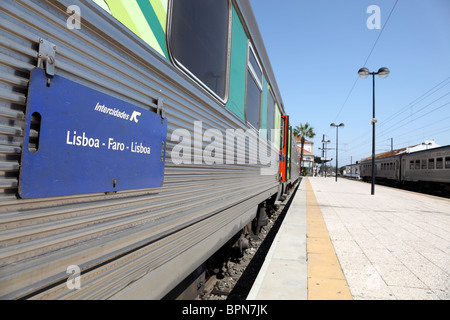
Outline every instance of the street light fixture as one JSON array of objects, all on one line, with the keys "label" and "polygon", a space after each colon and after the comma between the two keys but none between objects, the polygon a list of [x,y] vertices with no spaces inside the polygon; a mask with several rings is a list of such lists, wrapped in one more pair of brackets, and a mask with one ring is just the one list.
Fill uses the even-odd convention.
[{"label": "street light fixture", "polygon": [[389,68],[384,67],[380,68],[377,72],[371,72],[366,68],[362,67],[358,72],[358,75],[363,79],[367,78],[371,74],[373,78],[373,118],[371,123],[373,127],[372,140],[372,181],[371,194],[374,195],[375,183],[375,124],[377,121],[375,117],[375,75],[378,75],[381,79],[387,78],[390,72]]},{"label": "street light fixture", "polygon": [[332,127],[336,127],[336,171],[335,180],[337,183],[338,169],[338,128],[340,127],[344,127],[344,123],[339,123],[341,124],[337,125],[334,123],[333,123],[329,126]]}]

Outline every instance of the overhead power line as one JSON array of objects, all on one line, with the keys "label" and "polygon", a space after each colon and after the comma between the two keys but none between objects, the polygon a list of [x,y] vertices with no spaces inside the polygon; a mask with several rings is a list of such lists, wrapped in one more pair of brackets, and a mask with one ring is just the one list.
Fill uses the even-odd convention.
[{"label": "overhead power line", "polygon": [[426,92],[393,114],[387,117],[388,119],[379,123],[379,127],[386,125],[389,122],[393,120],[404,112],[416,105],[418,104],[438,91],[444,87],[450,84],[450,77],[447,77],[446,79],[442,81]]},{"label": "overhead power line", "polygon": [[363,67],[365,67],[373,52],[384,30],[395,8],[398,2],[398,0],[396,0],[393,7],[390,12],[387,19],[382,28],[371,50],[365,62],[364,63]]},{"label": "overhead power line", "polygon": [[[396,6],[397,6],[398,0],[396,0],[393,7],[390,12],[377,38],[368,55],[363,65],[363,67],[365,67],[373,52],[390,18]],[[359,78],[357,75],[356,78],[345,100],[338,113],[333,122],[336,122],[343,109],[350,97],[354,89]]]},{"label": "overhead power line", "polygon": [[[421,102],[430,97],[444,88],[450,84],[450,77],[448,77],[437,84],[420,95],[390,116],[384,121],[380,121],[378,124],[379,128],[383,127],[391,121],[400,116],[405,114],[411,107],[416,106]],[[448,105],[448,103],[439,106],[425,114],[420,115],[413,119],[412,117],[422,111],[432,106],[438,102],[443,98],[449,95],[449,92],[446,92],[438,98],[412,113],[405,118],[396,122],[396,124],[383,129],[382,131],[378,131],[377,137],[381,137],[389,133],[394,131],[399,128],[401,123],[406,120],[410,120],[407,124],[411,123],[411,121],[414,121],[423,117],[430,113],[434,112]],[[354,152],[367,144],[370,138],[371,130],[367,129],[365,133],[360,135],[353,140],[352,145],[350,152]],[[401,137],[404,133],[400,135]],[[438,122],[434,122],[434,124]],[[405,125],[401,125],[402,127]]]}]

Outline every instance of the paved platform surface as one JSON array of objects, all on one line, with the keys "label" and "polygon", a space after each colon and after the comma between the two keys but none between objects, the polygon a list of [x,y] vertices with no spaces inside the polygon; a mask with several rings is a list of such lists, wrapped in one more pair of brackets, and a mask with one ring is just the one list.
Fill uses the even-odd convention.
[{"label": "paved platform surface", "polygon": [[307,231],[306,216],[306,182],[302,181],[288,211],[268,253],[266,259],[256,280],[246,300],[307,300],[307,278],[306,235]]},{"label": "paved platform surface", "polygon": [[303,179],[255,284],[247,299],[295,299],[304,300],[309,299],[334,300],[338,299],[427,300],[450,300],[450,200],[376,185],[374,195],[370,194],[370,184],[341,178],[336,182],[334,178],[313,177]]}]

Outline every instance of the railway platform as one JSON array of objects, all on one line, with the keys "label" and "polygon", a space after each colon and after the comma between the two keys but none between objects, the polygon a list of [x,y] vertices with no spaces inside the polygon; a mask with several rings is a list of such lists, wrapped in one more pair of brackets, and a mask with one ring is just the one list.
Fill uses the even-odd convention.
[{"label": "railway platform", "polygon": [[353,180],[317,177],[303,179],[274,241],[247,300],[450,300],[450,200],[443,198],[375,185],[375,194],[371,195],[371,184]]}]

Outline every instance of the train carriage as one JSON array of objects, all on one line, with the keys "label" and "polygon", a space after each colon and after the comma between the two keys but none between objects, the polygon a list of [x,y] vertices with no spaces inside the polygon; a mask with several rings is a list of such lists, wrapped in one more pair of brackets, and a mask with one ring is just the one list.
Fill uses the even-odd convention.
[{"label": "train carriage", "polygon": [[401,165],[400,179],[401,183],[409,185],[416,185],[420,189],[444,192],[444,194],[450,195],[450,146],[445,146],[443,147],[435,148],[416,152],[403,155],[401,158],[402,167]]},{"label": "train carriage", "polygon": [[377,179],[382,180],[392,180],[397,181],[399,178],[399,172],[400,168],[399,161],[398,157],[392,156],[374,160],[376,161],[375,162],[376,166]]},{"label": "train carriage", "polygon": [[[436,148],[408,153],[401,153],[394,156],[384,157],[375,159],[375,171],[376,181],[401,186],[407,187],[414,190],[427,191],[444,195],[450,195],[450,145]],[[360,163],[361,169],[361,177],[366,181],[371,181],[372,173],[372,160],[367,160]]]},{"label": "train carriage", "polygon": [[289,134],[280,134],[282,119],[286,114],[273,72],[249,2],[225,0],[120,0],[18,0],[1,2],[0,55],[0,212],[0,298],[5,299],[161,299],[191,273],[204,267],[204,261],[260,214],[261,209],[281,196],[283,183],[292,185],[298,180],[298,159],[290,155],[289,177],[280,177],[280,146],[289,144]]}]

